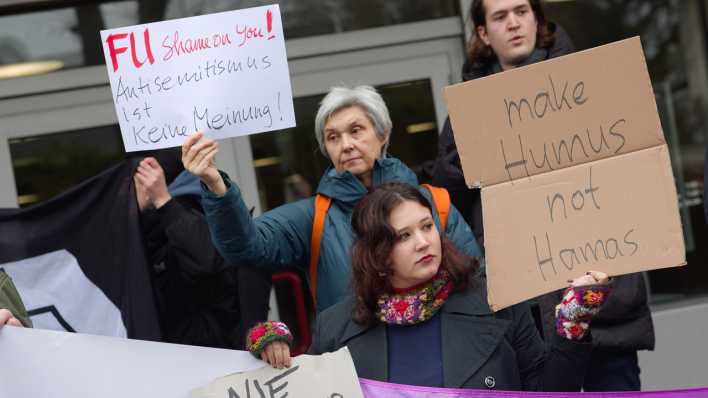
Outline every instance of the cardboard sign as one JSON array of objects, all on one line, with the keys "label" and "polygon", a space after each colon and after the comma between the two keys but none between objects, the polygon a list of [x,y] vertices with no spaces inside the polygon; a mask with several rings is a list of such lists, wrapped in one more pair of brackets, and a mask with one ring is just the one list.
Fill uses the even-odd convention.
[{"label": "cardboard sign", "polygon": [[101,31],[101,38],[113,97],[126,151],[134,151],[179,146],[192,132],[201,131],[213,138],[222,138],[295,127],[294,109],[279,5],[267,6]]},{"label": "cardboard sign", "polygon": [[634,38],[445,88],[445,95],[466,181],[469,187],[481,187],[490,306],[496,310],[566,286],[567,280],[580,276],[588,270],[600,270],[615,275],[685,264],[685,252],[673,175],[639,38]]},{"label": "cardboard sign", "polygon": [[343,398],[364,398],[348,348],[344,347],[333,353],[326,353],[318,356],[304,355],[293,358],[292,367],[280,370],[268,366],[257,370],[235,374],[220,378],[206,386],[192,391],[191,398],[215,398],[226,397],[230,398],[265,397],[306,397]]}]

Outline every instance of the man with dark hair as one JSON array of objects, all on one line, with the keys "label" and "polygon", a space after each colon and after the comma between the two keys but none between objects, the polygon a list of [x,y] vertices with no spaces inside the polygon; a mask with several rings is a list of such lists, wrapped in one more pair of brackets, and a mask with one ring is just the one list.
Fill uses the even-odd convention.
[{"label": "man with dark hair", "polygon": [[[468,57],[463,67],[462,78],[467,81],[487,76],[516,67],[531,64],[574,52],[572,41],[560,26],[547,22],[539,0],[474,0],[470,12],[475,28],[475,34],[468,44]],[[468,189],[465,182],[451,126],[448,118],[445,123],[438,142],[438,153],[433,174],[433,184],[447,188],[451,195],[452,202],[473,229],[477,241],[483,245],[484,241],[480,198],[478,189]]]},{"label": "man with dark hair", "polygon": [[[572,44],[564,31],[556,35],[557,27],[546,20],[544,11],[539,0],[489,0],[485,2],[480,0],[472,2],[471,17],[475,27],[475,38],[470,41],[468,49],[469,63],[478,68],[482,66],[494,66],[495,61],[501,70],[505,70],[573,52]],[[494,73],[494,70],[487,70],[488,74]],[[561,42],[555,43],[559,35]],[[532,57],[534,51],[536,56]]]},{"label": "man with dark hair", "polygon": [[[462,71],[463,80],[467,81],[572,53],[575,48],[563,28],[547,21],[541,0],[473,0],[470,13],[474,28],[474,35],[468,44],[467,58]],[[605,308],[612,309],[611,313],[603,310],[593,321],[593,343],[595,347],[585,380],[584,391],[597,391],[640,390],[637,349],[654,349],[653,326],[649,309],[646,285],[642,273],[615,277],[615,286]],[[448,188],[452,202],[460,211],[484,249],[484,237],[481,202],[479,189],[468,189],[465,183],[449,117],[445,123],[438,142],[438,153],[433,174],[433,185]],[[537,325],[545,337],[553,331],[554,306],[560,295],[557,291],[536,299],[536,314]]]}]

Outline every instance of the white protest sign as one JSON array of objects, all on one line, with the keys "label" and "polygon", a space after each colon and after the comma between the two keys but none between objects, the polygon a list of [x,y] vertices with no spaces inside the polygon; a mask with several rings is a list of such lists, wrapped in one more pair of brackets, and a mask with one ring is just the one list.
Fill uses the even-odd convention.
[{"label": "white protest sign", "polygon": [[[293,367],[285,370],[275,370],[245,351],[231,350],[152,342],[111,337],[6,326],[0,329],[0,397],[105,398],[186,398],[194,391],[218,379],[216,383],[233,380],[236,375],[222,378],[223,375],[237,373],[252,381],[250,385],[252,397],[258,397],[256,383],[266,391],[282,388],[276,397],[283,398],[286,391],[307,391],[306,396],[333,398],[362,397],[350,354],[346,349],[320,356],[300,356],[293,359]],[[242,398],[245,384],[234,384],[233,388]],[[307,385],[308,390],[293,390]],[[228,389],[221,397],[229,398]],[[273,377],[279,378],[268,384]]]},{"label": "white protest sign", "polygon": [[293,359],[291,367],[282,370],[266,367],[252,371],[239,373],[220,378],[206,386],[192,392],[191,398],[209,398],[226,397],[230,398],[271,397],[307,397],[338,398],[364,398],[349,350],[345,347],[335,352],[323,354],[318,356],[302,355]]},{"label": "white protest sign", "polygon": [[5,326],[0,331],[0,397],[105,398],[187,398],[191,391],[225,374],[256,369],[264,366],[264,362],[256,360],[249,352],[134,340],[112,337]]},{"label": "white protest sign", "polygon": [[284,38],[278,4],[273,5],[101,31],[101,38],[113,97],[126,151],[157,149],[181,145],[187,136],[196,131],[203,131],[208,136],[216,139],[295,127],[294,111]]}]

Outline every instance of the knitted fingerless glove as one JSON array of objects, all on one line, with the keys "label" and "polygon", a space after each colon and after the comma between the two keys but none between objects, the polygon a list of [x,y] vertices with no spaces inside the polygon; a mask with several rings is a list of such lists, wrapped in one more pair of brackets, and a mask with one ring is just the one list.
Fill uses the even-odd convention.
[{"label": "knitted fingerless glove", "polygon": [[584,338],[589,327],[589,323],[592,319],[599,311],[607,296],[610,292],[610,287],[607,285],[590,285],[592,286],[570,287],[565,290],[560,304],[556,305],[556,331],[560,336],[570,340],[580,340]]},{"label": "knitted fingerless glove", "polygon": [[278,341],[284,341],[289,345],[292,343],[293,337],[286,324],[279,321],[268,321],[259,323],[250,329],[247,335],[246,349],[252,353],[256,358],[261,359],[260,355],[263,351],[271,342]]}]

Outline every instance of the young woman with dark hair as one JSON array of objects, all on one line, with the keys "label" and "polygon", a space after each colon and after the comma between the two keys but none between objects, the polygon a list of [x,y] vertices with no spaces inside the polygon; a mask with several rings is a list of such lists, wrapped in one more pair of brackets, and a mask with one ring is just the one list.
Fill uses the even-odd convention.
[{"label": "young woman with dark hair", "polygon": [[[415,187],[402,183],[387,183],[377,187],[356,205],[352,219],[355,241],[352,251],[353,297],[326,310],[319,315],[310,352],[316,354],[335,351],[344,346],[348,347],[359,377],[403,384],[439,387],[490,388],[511,390],[578,391],[591,349],[591,339],[587,324],[597,312],[608,292],[608,275],[598,272],[591,272],[573,281],[558,307],[557,334],[545,345],[538,333],[527,304],[523,303],[493,313],[487,304],[485,284],[479,275],[477,260],[462,255],[440,235],[436,219],[428,202]],[[274,367],[289,366],[289,352],[282,332],[279,336],[259,330],[251,336],[257,352]],[[270,328],[278,333],[284,329]]]},{"label": "young woman with dark hair", "polygon": [[[401,183],[389,183],[383,188],[365,197],[361,205],[356,207],[352,219],[352,225],[356,238],[352,250],[353,290],[357,298],[353,314],[353,321],[363,325],[370,325],[379,320],[376,316],[379,298],[396,290],[409,288],[405,281],[400,281],[400,274],[405,274],[392,269],[392,261],[380,261],[401,251],[400,247],[408,244],[411,231],[396,231],[392,225],[386,221],[393,212],[410,210],[412,206],[424,217],[420,220],[422,229],[428,235],[438,234],[432,217],[433,211],[430,204],[418,190],[407,184]],[[451,289],[462,291],[468,286],[470,276],[478,272],[479,264],[477,259],[464,256],[446,239],[439,236],[441,250],[435,249],[433,256],[438,255],[439,269],[449,275]],[[419,281],[427,282],[434,276],[424,272]],[[405,203],[404,208],[399,207]]]}]

